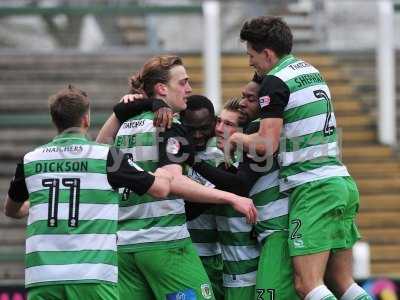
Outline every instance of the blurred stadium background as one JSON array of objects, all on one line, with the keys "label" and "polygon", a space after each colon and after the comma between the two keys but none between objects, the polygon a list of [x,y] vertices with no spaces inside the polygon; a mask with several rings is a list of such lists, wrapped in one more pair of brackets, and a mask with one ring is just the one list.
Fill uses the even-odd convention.
[{"label": "blurred stadium background", "polygon": [[[2,0],[0,4],[0,196],[4,198],[17,160],[30,149],[49,140],[55,133],[50,123],[47,107],[47,97],[70,82],[88,92],[92,100],[93,126],[91,133],[93,139],[112,107],[128,89],[128,79],[150,55],[161,53],[176,53],[183,56],[195,93],[205,93],[204,84],[203,41],[210,32],[204,32],[202,5],[204,1],[188,0],[161,1],[151,0],[95,0],[91,1],[57,0]],[[380,42],[379,22],[377,13],[380,0],[341,0],[221,1],[220,5],[221,69],[221,100],[225,101],[233,96],[240,96],[241,87],[251,78],[252,72],[248,66],[245,50],[238,37],[240,27],[246,18],[259,15],[280,15],[287,21],[294,33],[294,52],[319,68],[329,84],[337,117],[338,125],[342,130],[342,157],[357,181],[361,194],[361,207],[358,222],[364,241],[368,243],[370,252],[370,268],[361,272],[361,276],[400,278],[400,163],[398,143],[394,142],[385,145],[379,142],[378,125],[380,121],[378,110],[379,105],[376,50]],[[24,221],[16,222],[0,214],[0,286],[23,285]],[[393,11],[393,37],[388,36],[396,50],[397,104],[393,112],[399,120],[400,86],[400,2],[387,0]],[[400,137],[399,124],[395,136]],[[354,254],[359,258],[362,250]]]}]

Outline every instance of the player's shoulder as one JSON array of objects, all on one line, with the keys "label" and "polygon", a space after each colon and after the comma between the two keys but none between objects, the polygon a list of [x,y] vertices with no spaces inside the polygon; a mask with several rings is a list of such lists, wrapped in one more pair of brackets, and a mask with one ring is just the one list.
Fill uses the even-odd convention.
[{"label": "player's shoulder", "polygon": [[178,136],[187,137],[189,135],[189,131],[185,126],[180,123],[176,122],[172,123],[172,124],[170,129],[167,129],[167,132],[173,133]]},{"label": "player's shoulder", "polygon": [[260,119],[257,119],[253,121],[248,124],[245,129],[245,133],[248,134],[252,134],[258,132],[260,125]]}]

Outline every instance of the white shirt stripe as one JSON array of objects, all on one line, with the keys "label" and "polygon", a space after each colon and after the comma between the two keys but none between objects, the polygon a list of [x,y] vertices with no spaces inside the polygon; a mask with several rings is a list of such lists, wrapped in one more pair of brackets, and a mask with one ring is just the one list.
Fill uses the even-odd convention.
[{"label": "white shirt stripe", "polygon": [[152,146],[137,146],[133,148],[120,148],[120,149],[123,153],[127,153],[132,154],[133,160],[136,162],[153,161],[157,161],[158,159],[158,147],[154,145]]},{"label": "white shirt stripe", "polygon": [[[74,145],[62,146],[54,146],[40,147],[31,152],[27,153],[24,157],[24,165],[33,161],[51,160],[72,159],[106,159],[109,151],[109,147],[100,145],[96,145],[84,144],[86,145],[72,144]],[[50,151],[58,148],[59,150],[70,149],[72,151],[66,151],[52,152]]]},{"label": "white shirt stripe", "polygon": [[259,178],[253,186],[250,191],[249,194],[250,197],[256,194],[265,190],[279,185],[278,177],[279,175],[279,169],[275,171],[267,174]]},{"label": "white shirt stripe", "polygon": [[113,190],[108,181],[106,174],[92,173],[84,173],[70,172],[68,173],[40,173],[26,178],[26,184],[28,188],[29,193],[31,193],[42,190],[47,190],[50,188],[42,186],[42,180],[51,178],[52,179],[59,179],[60,189],[69,189],[69,187],[64,187],[62,184],[62,179],[67,177],[70,178],[80,178],[80,185],[81,189],[109,190]]},{"label": "white shirt stripe", "polygon": [[280,190],[285,191],[294,187],[306,183],[304,182],[309,182],[328,178],[333,177],[339,177],[350,176],[345,166],[327,165],[329,166],[324,166],[319,168],[313,169],[306,172],[299,173],[291,176],[289,176],[280,180]]},{"label": "white shirt stripe", "polygon": [[254,286],[256,283],[256,277],[257,271],[256,271],[244,274],[231,275],[229,274],[223,274],[223,285],[226,287],[230,287],[234,288],[239,287]]},{"label": "white shirt stripe", "polygon": [[30,267],[25,269],[26,285],[37,283],[46,282],[84,280],[101,280],[116,283],[118,278],[118,270],[116,266],[104,264],[92,264],[85,263],[81,264],[55,265],[46,265]]},{"label": "white shirt stripe", "polygon": [[221,245],[222,251],[223,260],[226,261],[240,262],[241,261],[254,259],[260,256],[260,250],[258,246],[259,245],[257,245],[235,246]]},{"label": "white shirt stripe", "polygon": [[[79,220],[106,220],[117,221],[118,213],[118,204],[90,204],[80,203],[79,206]],[[49,219],[48,218],[48,203],[44,203],[30,207],[29,212],[28,220],[27,224],[30,225],[35,222]],[[58,220],[69,220],[69,203],[58,203]]]},{"label": "white shirt stripe", "polygon": [[170,241],[183,239],[189,237],[189,233],[187,229],[186,224],[180,226],[158,227],[153,227],[149,229],[143,229],[136,231],[124,231],[120,230],[117,234],[118,236],[118,246],[126,245],[130,245],[153,242]]},{"label": "white shirt stripe", "polygon": [[199,256],[212,256],[216,255],[221,254],[221,248],[219,243],[193,243],[196,249]]},{"label": "white shirt stripe", "polygon": [[283,198],[269,203],[263,206],[256,206],[258,213],[258,220],[256,221],[266,221],[270,219],[286,215],[288,214],[289,199],[287,198]]},{"label": "white shirt stripe", "polygon": [[217,224],[217,228],[219,232],[223,231],[235,233],[246,232],[251,232],[252,228],[252,225],[248,224],[247,225],[246,218],[244,217],[231,217],[217,216],[216,219]]},{"label": "white shirt stripe", "polygon": [[[290,123],[284,124],[285,130],[285,137],[290,139],[291,138],[297,137],[309,134],[320,131],[324,129],[325,122],[327,115],[324,113],[319,115],[303,119]],[[334,115],[332,112],[330,121],[329,126],[336,126],[336,120]]]},{"label": "white shirt stripe", "polygon": [[26,239],[26,253],[30,253],[40,251],[70,251],[93,250],[107,250],[116,251],[116,234],[62,234],[52,235],[48,234],[46,235],[35,235],[30,237]]},{"label": "white shirt stripe", "polygon": [[266,238],[272,234],[276,232],[280,232],[283,230],[266,230],[260,233],[258,233],[257,238],[258,242],[261,244],[265,238]]},{"label": "white shirt stripe", "polygon": [[285,108],[284,110],[286,111],[290,109],[321,100],[320,98],[316,98],[316,97],[313,92],[316,90],[322,90],[326,92],[330,100],[331,98],[330,91],[327,85],[315,85],[300,90],[292,93],[290,95],[288,103]]},{"label": "white shirt stripe", "polygon": [[139,133],[156,132],[156,128],[153,124],[153,120],[145,119],[134,119],[136,120],[132,120],[124,122],[121,126],[116,136],[135,135]]},{"label": "white shirt stripe", "polygon": [[[290,80],[298,76],[308,74],[315,73],[319,73],[317,69],[311,65],[294,70],[289,67],[291,65],[288,65],[288,66],[281,70],[277,72],[274,76],[276,76],[280,78],[285,82]],[[305,63],[304,61],[300,60],[293,63],[295,65],[301,63]]]},{"label": "white shirt stripe", "polygon": [[208,230],[216,230],[217,228],[216,219],[216,215],[202,214],[201,215],[194,219],[190,221],[187,221],[187,226],[189,229]]},{"label": "white shirt stripe", "polygon": [[336,142],[321,144],[304,148],[296,151],[290,152],[283,152],[279,154],[281,163],[282,161],[282,166],[288,166],[295,163],[308,161],[319,157],[330,156],[337,156],[339,153],[338,146]]},{"label": "white shirt stripe", "polygon": [[143,203],[127,207],[119,207],[119,220],[136,219],[140,219],[153,218],[177,214],[185,214],[184,201],[181,199],[174,199],[172,200],[165,200]]}]

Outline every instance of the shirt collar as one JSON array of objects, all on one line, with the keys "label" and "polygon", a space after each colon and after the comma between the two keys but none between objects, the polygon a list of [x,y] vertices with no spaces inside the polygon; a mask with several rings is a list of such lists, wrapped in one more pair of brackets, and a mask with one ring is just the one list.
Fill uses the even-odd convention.
[{"label": "shirt collar", "polygon": [[73,139],[85,141],[88,141],[88,139],[87,135],[81,132],[75,131],[73,132],[65,132],[61,133],[54,138],[53,141],[67,140]]}]

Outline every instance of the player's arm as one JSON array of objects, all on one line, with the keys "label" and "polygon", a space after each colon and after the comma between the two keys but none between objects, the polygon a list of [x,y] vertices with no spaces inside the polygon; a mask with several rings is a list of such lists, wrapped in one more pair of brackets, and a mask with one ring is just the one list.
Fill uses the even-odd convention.
[{"label": "player's arm", "polygon": [[18,202],[14,200],[7,195],[5,200],[4,211],[5,215],[9,217],[18,219],[23,218],[27,216],[29,212],[29,200],[25,200],[24,202]]},{"label": "player's arm", "polygon": [[113,112],[111,115],[104,124],[100,130],[96,139],[96,142],[106,144],[113,144],[114,142],[115,136],[116,136],[121,125],[120,121],[118,119]]},{"label": "player's arm", "polygon": [[14,218],[22,218],[28,215],[29,211],[29,194],[26,186],[24,173],[23,168],[23,163],[20,161],[17,165],[14,177],[11,181],[8,193],[5,200],[4,208],[4,212],[6,216]]},{"label": "player's arm", "polygon": [[147,99],[137,98],[133,97],[139,95],[125,95],[119,103],[114,106],[112,114],[100,130],[96,140],[97,142],[102,143],[113,144],[115,138],[122,123],[129,119],[146,111],[150,111],[157,112],[155,116],[155,124],[167,126],[172,122],[172,111],[165,102],[159,99]]},{"label": "player's arm", "polygon": [[212,166],[207,163],[203,161],[199,163],[194,165],[193,169],[212,183],[219,189],[233,193],[238,195],[247,197],[252,186],[259,176],[257,173],[245,173],[241,171],[234,173]]},{"label": "player's arm", "polygon": [[246,135],[242,133],[235,133],[230,137],[229,141],[230,148],[235,148],[239,146],[243,146],[244,151],[248,153],[253,153],[259,155],[271,155],[277,151],[280,141],[280,136],[283,125],[283,112],[289,100],[290,92],[288,87],[282,80],[277,77],[269,75],[263,79],[259,93],[260,116],[261,118],[260,127],[257,133]]},{"label": "player's arm", "polygon": [[[244,152],[242,154],[243,160],[239,165],[239,167],[233,171],[229,169],[217,168],[210,165],[205,162],[194,164],[193,169],[211,182],[216,185],[217,188],[243,196],[248,196],[251,189],[255,182],[263,174],[259,171],[262,167],[256,161],[249,157],[248,153]],[[247,136],[258,131],[259,128],[258,123],[250,123],[245,130],[245,135]],[[255,168],[252,166],[258,166],[261,168]],[[261,162],[266,160],[262,157]]]},{"label": "player's arm", "polygon": [[[171,183],[171,193],[186,200],[201,203],[229,204],[236,210],[240,212],[246,216],[248,222],[253,223],[256,221],[257,213],[251,199],[246,198],[227,192],[204,186],[192,180],[186,176],[182,175],[182,168],[180,164],[185,157],[190,157],[190,154],[184,152],[188,148],[184,147],[190,144],[188,137],[183,135],[179,132],[180,128],[173,125],[171,129],[162,134],[159,149],[159,166],[171,173],[173,175],[173,179]],[[186,143],[182,140],[186,138]]]},{"label": "player's arm", "polygon": [[182,175],[182,169],[180,165],[173,164],[164,166],[162,168],[170,172],[174,178],[171,183],[171,193],[183,198],[186,200],[199,203],[229,204],[237,211],[245,215],[248,222],[251,223],[255,223],[257,219],[257,211],[251,199],[239,196],[235,194],[204,186],[192,180],[186,176]]},{"label": "player's arm", "polygon": [[137,194],[142,195],[146,193],[158,198],[162,198],[168,196],[170,189],[170,184],[172,180],[172,175],[164,170],[158,170],[153,174],[142,170],[128,155],[123,153],[115,148],[111,148],[107,160],[107,177],[109,182],[113,188],[119,188],[121,187],[128,188]]}]

